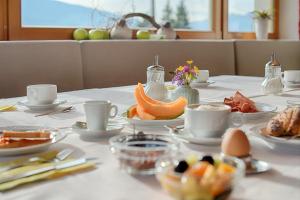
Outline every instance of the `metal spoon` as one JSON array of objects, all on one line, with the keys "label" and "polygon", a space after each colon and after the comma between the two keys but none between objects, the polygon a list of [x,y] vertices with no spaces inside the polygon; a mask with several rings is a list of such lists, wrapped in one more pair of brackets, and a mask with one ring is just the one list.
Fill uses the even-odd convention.
[{"label": "metal spoon", "polygon": [[34,116],[37,117],[53,114],[58,113],[65,113],[69,112],[75,108],[72,106],[70,106],[59,110],[51,111],[44,113],[36,115]]}]

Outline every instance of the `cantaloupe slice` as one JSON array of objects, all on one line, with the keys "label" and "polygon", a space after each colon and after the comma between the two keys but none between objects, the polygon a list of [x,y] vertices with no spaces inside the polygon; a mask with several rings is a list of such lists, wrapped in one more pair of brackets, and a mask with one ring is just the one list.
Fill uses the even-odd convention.
[{"label": "cantaloupe slice", "polygon": [[128,109],[126,113],[127,113],[127,118],[132,118],[137,115],[137,105],[134,105],[132,106]]},{"label": "cantaloupe slice", "polygon": [[142,107],[138,105],[136,110],[137,112],[138,117],[143,120],[155,120],[156,118],[156,117],[144,111]]},{"label": "cantaloupe slice", "polygon": [[158,104],[165,104],[167,103],[157,100],[153,99],[146,95],[142,84],[140,83],[138,83],[137,87],[139,90],[142,97],[147,101],[151,103]]},{"label": "cantaloupe slice", "polygon": [[143,88],[138,85],[135,90],[135,96],[138,106],[140,106],[143,110],[145,112],[154,116],[158,119],[172,119],[177,117],[181,115],[184,111],[185,106],[187,105],[187,101],[185,98],[181,97],[176,100],[176,101],[165,104],[160,104],[156,103],[153,101],[149,100],[150,97],[146,98],[142,94],[144,90]]}]

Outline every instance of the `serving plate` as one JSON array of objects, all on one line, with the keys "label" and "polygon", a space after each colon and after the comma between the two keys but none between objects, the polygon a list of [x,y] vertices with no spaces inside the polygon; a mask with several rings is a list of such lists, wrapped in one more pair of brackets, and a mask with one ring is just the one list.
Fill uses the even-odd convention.
[{"label": "serving plate", "polygon": [[270,136],[263,134],[263,130],[266,126],[266,124],[260,124],[251,128],[250,130],[252,134],[252,135],[265,141],[270,144],[281,147],[286,147],[291,148],[289,147],[296,148],[300,148],[300,138],[284,137],[280,137]]},{"label": "serving plate", "polygon": [[165,120],[142,120],[138,118],[135,117],[131,119],[129,118],[127,118],[129,124],[142,127],[156,127],[173,126],[177,126],[182,125],[184,124],[184,120],[183,116],[181,116],[175,119]]},{"label": "serving plate", "polygon": [[247,113],[237,112],[244,116],[242,117],[246,120],[256,120],[260,118],[261,117],[265,116],[266,114],[273,113],[274,111],[274,115],[277,108],[278,107],[269,104],[263,103],[255,103],[255,105],[258,110],[258,112],[252,113]]},{"label": "serving plate", "polygon": [[45,150],[49,148],[52,145],[59,142],[64,139],[67,135],[67,131],[58,130],[51,128],[47,127],[35,126],[9,126],[5,127],[0,127],[0,133],[4,130],[19,131],[25,131],[42,130],[46,130],[50,132],[51,134],[51,141],[40,144],[30,146],[14,148],[0,148],[0,156],[6,156],[19,155],[33,153]]}]

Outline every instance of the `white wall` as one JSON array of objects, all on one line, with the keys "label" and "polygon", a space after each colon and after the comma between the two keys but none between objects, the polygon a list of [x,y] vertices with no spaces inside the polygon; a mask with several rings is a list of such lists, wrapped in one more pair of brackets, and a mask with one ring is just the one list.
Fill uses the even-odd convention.
[{"label": "white wall", "polygon": [[280,31],[279,29],[280,35],[280,39],[299,39],[298,27],[299,19],[299,0],[280,0],[280,17],[279,21]]}]

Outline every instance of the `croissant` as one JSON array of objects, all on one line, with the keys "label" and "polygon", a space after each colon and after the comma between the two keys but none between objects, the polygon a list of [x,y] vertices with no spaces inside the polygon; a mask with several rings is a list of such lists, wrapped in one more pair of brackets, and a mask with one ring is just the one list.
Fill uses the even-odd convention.
[{"label": "croissant", "polygon": [[278,114],[269,121],[266,128],[266,134],[279,137],[280,136],[295,136],[300,135],[300,107],[291,107],[286,109],[282,112]]}]

